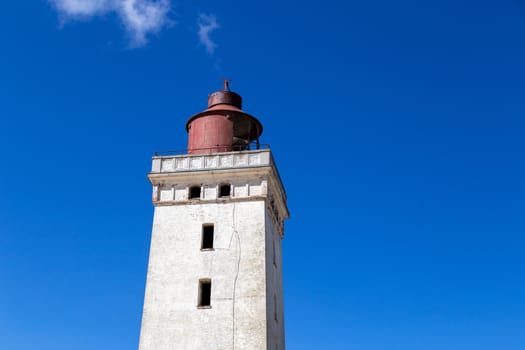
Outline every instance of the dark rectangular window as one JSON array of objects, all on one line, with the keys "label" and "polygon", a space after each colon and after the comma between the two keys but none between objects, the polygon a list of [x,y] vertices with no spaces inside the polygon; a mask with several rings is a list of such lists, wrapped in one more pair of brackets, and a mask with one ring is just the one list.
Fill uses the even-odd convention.
[{"label": "dark rectangular window", "polygon": [[275,241],[272,241],[273,259],[273,265],[276,266],[277,266],[276,259],[276,252]]},{"label": "dark rectangular window", "polygon": [[274,297],[274,317],[275,321],[278,321],[277,306],[277,298],[275,294]]},{"label": "dark rectangular window", "polygon": [[189,199],[200,199],[201,193],[201,187],[199,186],[191,186],[189,190]]},{"label": "dark rectangular window", "polygon": [[205,280],[200,280],[199,283],[199,299],[198,306],[201,307],[209,307],[211,304],[211,280],[207,279]]},{"label": "dark rectangular window", "polygon": [[214,235],[214,225],[207,224],[209,225],[203,225],[202,230],[202,234],[201,249],[205,250],[206,249],[213,249]]},{"label": "dark rectangular window", "polygon": [[229,184],[221,184],[219,188],[219,197],[230,197],[231,193],[231,185]]}]

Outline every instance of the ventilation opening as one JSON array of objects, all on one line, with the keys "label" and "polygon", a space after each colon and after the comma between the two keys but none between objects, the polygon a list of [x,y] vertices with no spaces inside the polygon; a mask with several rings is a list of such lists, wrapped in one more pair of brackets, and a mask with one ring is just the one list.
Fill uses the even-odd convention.
[{"label": "ventilation opening", "polygon": [[276,252],[275,241],[272,241],[273,258],[273,265],[276,266],[277,266],[276,259]]},{"label": "ventilation opening", "polygon": [[201,187],[199,186],[191,186],[189,190],[189,199],[200,199],[201,193]]},{"label": "ventilation opening", "polygon": [[274,297],[274,319],[277,323],[278,322],[277,305],[277,298],[275,294]]},{"label": "ventilation opening", "polygon": [[231,193],[231,185],[229,184],[221,184],[219,188],[219,197],[230,197]]},{"label": "ventilation opening", "polygon": [[208,250],[213,249],[214,233],[214,225],[203,225],[202,231],[202,235],[201,250]]},{"label": "ventilation opening", "polygon": [[198,307],[210,307],[211,305],[211,280],[207,279],[208,280],[200,280],[199,283],[199,298]]}]

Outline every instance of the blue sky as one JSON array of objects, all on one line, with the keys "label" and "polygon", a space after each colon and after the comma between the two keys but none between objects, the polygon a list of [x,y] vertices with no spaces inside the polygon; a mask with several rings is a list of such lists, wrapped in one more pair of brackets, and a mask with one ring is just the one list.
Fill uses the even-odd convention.
[{"label": "blue sky", "polygon": [[185,120],[206,107],[206,95],[220,87],[223,75],[232,79],[232,89],[244,96],[244,108],[264,123],[262,142],[271,145],[288,193],[292,216],[287,224],[283,250],[287,349],[432,350],[523,349],[525,342],[525,136],[525,2],[516,0],[366,1],[268,1],[261,3],[235,1],[158,1],[124,0],[91,2],[34,0],[0,2],[0,291],[0,348],[12,350],[41,349],[137,349],[152,219],[151,189],[146,177],[154,150],[186,148]]}]

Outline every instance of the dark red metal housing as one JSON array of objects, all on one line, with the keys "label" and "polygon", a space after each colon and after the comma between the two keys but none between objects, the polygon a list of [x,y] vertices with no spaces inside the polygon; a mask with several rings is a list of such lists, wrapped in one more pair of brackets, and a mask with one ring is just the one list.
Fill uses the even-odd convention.
[{"label": "dark red metal housing", "polygon": [[188,149],[190,154],[214,152],[227,152],[232,150],[233,128],[233,123],[227,116],[221,115],[208,115],[192,120],[188,127],[188,131],[189,135],[188,140]]},{"label": "dark red metal housing", "polygon": [[191,117],[186,124],[186,128],[188,132],[188,154],[195,154],[224,152],[247,149],[251,142],[255,141],[258,143],[259,138],[262,133],[262,124],[254,117],[242,111],[242,97],[236,93],[229,90],[228,82],[225,81],[224,90],[212,93],[208,97],[208,109]]}]

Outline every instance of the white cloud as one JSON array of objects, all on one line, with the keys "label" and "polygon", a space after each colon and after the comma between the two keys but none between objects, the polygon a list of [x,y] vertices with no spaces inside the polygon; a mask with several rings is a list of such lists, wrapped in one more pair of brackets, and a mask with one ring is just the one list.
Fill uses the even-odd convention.
[{"label": "white cloud", "polygon": [[220,26],[217,21],[216,17],[214,15],[200,14],[198,20],[198,24],[199,28],[198,35],[200,43],[204,46],[209,54],[212,54],[218,45],[210,39],[210,33],[219,28]]},{"label": "white cloud", "polygon": [[132,46],[142,46],[147,43],[148,35],[153,34],[172,23],[168,16],[171,9],[171,5],[170,0],[49,0],[59,13],[64,21],[82,18],[87,18],[112,12],[116,12],[124,25],[130,37]]},{"label": "white cloud", "polygon": [[150,33],[155,33],[164,27],[173,23],[168,19],[168,14],[171,8],[170,1],[168,0],[160,0],[153,2],[146,0],[121,0],[121,11],[122,19],[129,33],[132,35],[132,39],[135,44],[139,46],[144,45],[147,41],[147,35]]},{"label": "white cloud", "polygon": [[87,17],[92,16],[96,14],[102,13],[106,11],[111,2],[110,0],[51,0],[51,2],[57,9],[61,14],[70,16],[75,17]]}]

